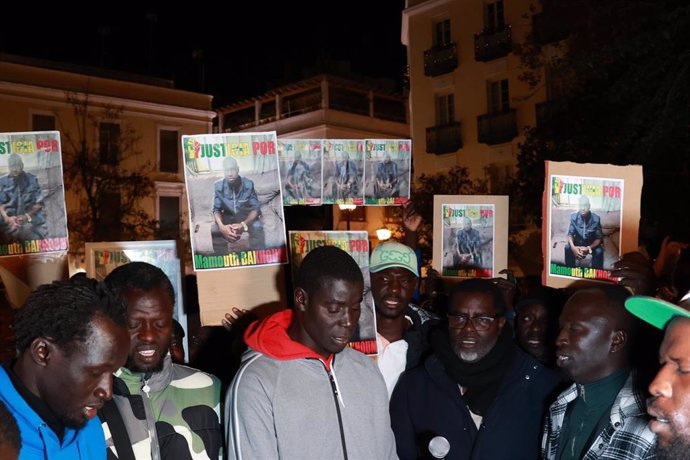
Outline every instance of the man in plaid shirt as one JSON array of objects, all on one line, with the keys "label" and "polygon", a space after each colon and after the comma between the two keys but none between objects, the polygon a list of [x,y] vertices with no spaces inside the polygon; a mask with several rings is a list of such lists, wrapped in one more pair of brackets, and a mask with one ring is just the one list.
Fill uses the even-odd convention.
[{"label": "man in plaid shirt", "polygon": [[575,382],[561,393],[549,409],[542,440],[542,458],[549,460],[576,459],[592,460],[596,459],[623,460],[656,458],[656,435],[647,427],[648,419],[643,395],[633,384],[634,376],[629,367],[628,355],[634,318],[624,309],[624,303],[629,294],[622,286],[604,285],[576,292],[568,301],[560,318],[561,330],[557,339],[557,363]]}]

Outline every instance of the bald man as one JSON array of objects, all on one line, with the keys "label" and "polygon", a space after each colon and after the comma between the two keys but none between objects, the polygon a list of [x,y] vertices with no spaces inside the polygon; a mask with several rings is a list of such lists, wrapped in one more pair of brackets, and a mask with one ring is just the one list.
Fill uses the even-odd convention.
[{"label": "bald man", "polygon": [[656,437],[647,426],[648,421],[643,390],[636,385],[637,379],[631,370],[630,351],[636,326],[633,317],[623,307],[630,294],[624,287],[615,285],[602,285],[577,291],[566,303],[560,318],[560,332],[556,341],[557,364],[574,383],[558,396],[548,410],[542,441],[542,459],[547,460],[609,459],[647,460],[655,457]]},{"label": "bald man", "polygon": [[228,243],[235,243],[241,238],[243,233],[248,232],[250,249],[261,249],[265,247],[265,238],[264,231],[260,218],[260,205],[252,180],[239,176],[239,166],[235,158],[226,157],[223,162],[224,178],[214,182],[214,198],[213,207],[214,223],[211,228],[214,252],[217,256],[229,253]]},{"label": "bald man", "polygon": [[597,269],[603,269],[603,235],[600,218],[597,214],[592,213],[590,209],[591,207],[588,197],[583,195],[579,198],[578,205],[578,211],[571,214],[568,235],[568,244],[566,244],[564,251],[566,266],[572,267],[576,267],[576,260],[582,260],[588,255],[592,255],[591,267]]}]

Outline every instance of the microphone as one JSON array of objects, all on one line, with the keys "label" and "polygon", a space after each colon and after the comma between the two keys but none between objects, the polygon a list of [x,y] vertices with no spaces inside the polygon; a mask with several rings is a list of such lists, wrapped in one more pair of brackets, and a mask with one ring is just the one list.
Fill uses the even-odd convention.
[{"label": "microphone", "polygon": [[428,445],[428,449],[430,453],[434,458],[443,460],[450,451],[450,443],[445,437],[441,436],[437,436],[430,440]]}]

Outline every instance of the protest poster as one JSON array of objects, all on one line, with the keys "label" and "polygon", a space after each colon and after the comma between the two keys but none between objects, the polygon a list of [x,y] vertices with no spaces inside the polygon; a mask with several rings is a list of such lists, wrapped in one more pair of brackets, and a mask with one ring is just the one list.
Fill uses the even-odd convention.
[{"label": "protest poster", "polygon": [[354,336],[348,345],[356,350],[369,355],[377,354],[376,337],[376,328],[374,306],[369,273],[369,243],[367,231],[289,231],[292,274],[292,279],[295,280],[299,266],[306,255],[314,248],[329,245],[338,247],[351,255],[361,269],[364,280],[364,287],[363,298],[358,326]]},{"label": "protest poster", "polygon": [[188,335],[187,321],[182,293],[182,265],[177,253],[177,244],[175,240],[158,240],[151,241],[89,242],[85,243],[85,264],[87,276],[100,281],[104,280],[108,274],[118,267],[134,261],[149,263],[161,269],[170,280],[175,293],[175,305],[173,311],[173,316],[182,326],[185,331],[185,350],[189,349],[186,342]]},{"label": "protest poster", "polygon": [[275,132],[261,133],[240,133],[182,136],[186,186],[190,212],[190,230],[194,270],[199,270],[225,269],[287,263],[287,255],[280,178],[278,165],[277,142]]},{"label": "protest poster", "polygon": [[507,268],[508,216],[508,196],[489,196],[435,195],[434,200],[434,213],[433,268],[446,277],[475,278],[489,278],[496,277],[500,270]]},{"label": "protest poster", "polygon": [[66,251],[68,247],[67,223],[63,180],[60,136],[58,131],[0,133],[0,257]]},{"label": "protest poster", "polygon": [[364,205],[364,140],[326,139],[323,144],[323,204],[345,204]]},{"label": "protest poster", "polygon": [[278,150],[280,174],[283,187],[283,206],[302,205],[320,205],[322,201],[322,151],[323,139],[278,139]]},{"label": "protest poster", "polygon": [[575,280],[618,281],[611,274],[611,267],[624,253],[636,250],[637,246],[642,173],[642,166],[622,166],[545,161],[546,168],[543,207],[543,253],[545,258],[543,283],[552,287],[566,287]]},{"label": "protest poster", "polygon": [[365,189],[365,204],[386,206],[403,204],[409,200],[410,188],[411,141],[398,139],[368,139],[364,142],[366,146],[365,169],[366,184]]}]

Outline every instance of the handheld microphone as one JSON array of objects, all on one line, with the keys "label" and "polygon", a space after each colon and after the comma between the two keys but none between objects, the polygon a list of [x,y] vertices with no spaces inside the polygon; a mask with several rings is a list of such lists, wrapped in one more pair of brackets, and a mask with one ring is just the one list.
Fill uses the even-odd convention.
[{"label": "handheld microphone", "polygon": [[428,445],[428,449],[430,453],[434,458],[443,460],[450,451],[450,443],[445,437],[441,436],[437,436],[430,440]]}]

